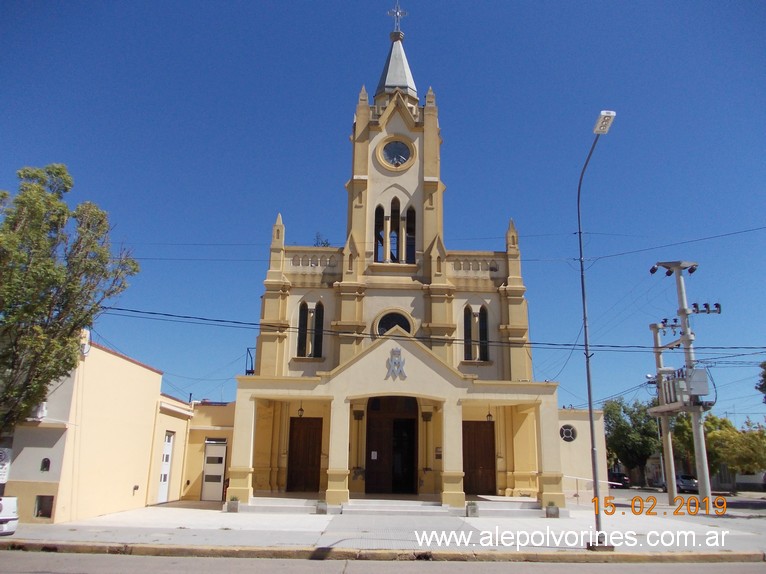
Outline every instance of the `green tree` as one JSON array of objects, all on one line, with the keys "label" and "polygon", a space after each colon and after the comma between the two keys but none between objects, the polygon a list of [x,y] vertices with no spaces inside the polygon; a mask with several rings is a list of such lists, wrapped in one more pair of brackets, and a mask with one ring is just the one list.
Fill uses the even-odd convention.
[{"label": "green tree", "polygon": [[674,458],[681,463],[681,465],[685,472],[692,473],[694,466],[694,455],[693,436],[690,415],[685,412],[681,412],[675,417],[671,419],[673,448]]},{"label": "green tree", "polygon": [[734,444],[738,442],[739,438],[739,433],[730,420],[725,417],[718,417],[709,412],[704,419],[704,426],[708,465],[710,475],[714,475],[719,469],[722,463],[728,463],[730,450]]},{"label": "green tree", "polygon": [[648,458],[660,450],[660,444],[656,419],[649,414],[650,403],[643,403],[637,400],[629,405],[622,398],[605,402],[603,406],[607,446],[628,469],[638,468],[640,472],[641,483],[646,484],[645,468]]},{"label": "green tree", "polygon": [[[738,430],[729,419],[708,413],[703,421],[709,473],[712,475],[719,471],[721,464],[725,464],[733,473],[756,473],[766,468],[766,430],[762,425],[754,423],[748,419],[743,429]],[[683,463],[688,472],[693,472],[694,450],[690,415],[681,412],[675,419],[674,432],[674,453]]]},{"label": "green tree", "polygon": [[[705,417],[703,423],[709,472],[713,474],[718,471],[721,463],[725,461],[726,452],[738,431],[727,417],[718,417],[709,412]],[[681,411],[675,419],[673,427],[673,447],[675,458],[681,461],[686,471],[693,474],[695,467],[694,442],[691,418],[689,414]]]},{"label": "green tree", "polygon": [[766,429],[762,424],[753,423],[748,417],[743,429],[739,431],[737,440],[726,454],[725,461],[732,472],[744,474],[754,474],[766,469]]},{"label": "green tree", "polygon": [[91,326],[107,300],[121,293],[127,286],[127,279],[138,272],[138,265],[124,249],[112,257],[107,214],[93,204],[84,202],[71,211],[63,199],[73,186],[73,180],[64,165],[53,164],[43,168],[24,168],[19,171],[19,191],[12,200],[9,192],[0,192],[0,354],[0,432],[9,431],[46,397],[49,385],[68,374],[77,365],[82,329]]}]

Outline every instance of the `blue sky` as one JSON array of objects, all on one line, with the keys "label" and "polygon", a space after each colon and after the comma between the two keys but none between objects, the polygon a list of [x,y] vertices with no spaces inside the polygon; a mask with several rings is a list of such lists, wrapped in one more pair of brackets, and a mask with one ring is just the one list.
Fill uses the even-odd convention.
[{"label": "blue sky", "polygon": [[[762,420],[766,407],[753,387],[766,352],[764,337],[766,126],[766,5],[763,1],[582,1],[436,2],[404,2],[405,49],[422,99],[429,86],[436,92],[442,132],[442,177],[445,183],[445,242],[448,249],[502,250],[510,217],[520,233],[536,379],[559,380],[561,405],[583,405],[586,400],[583,351],[569,347],[578,340],[581,324],[576,208],[577,183],[600,109],[618,112],[612,131],[599,142],[582,186],[591,344],[617,347],[596,350],[591,362],[596,400],[625,391],[627,400],[651,398],[643,376],[654,368],[648,324],[676,314],[674,280],[647,271],[658,260],[698,261],[700,270],[686,281],[689,302],[722,303],[723,314],[694,316],[698,359],[707,359],[718,390],[717,414]],[[317,231],[339,247],[345,241],[345,184],[351,169],[350,129],[360,86],[375,88],[389,47],[391,1],[255,2],[38,2],[6,0],[0,6],[0,188],[16,191],[15,170],[26,165],[67,164],[76,181],[70,202],[93,201],[109,212],[115,241],[131,248],[143,269],[115,306],[145,311],[257,323],[272,223],[282,213],[288,244],[311,245]],[[94,340],[164,371],[164,391],[184,398],[230,400],[257,330],[108,314],[95,324]],[[680,367],[682,358],[670,353],[665,364]]]}]

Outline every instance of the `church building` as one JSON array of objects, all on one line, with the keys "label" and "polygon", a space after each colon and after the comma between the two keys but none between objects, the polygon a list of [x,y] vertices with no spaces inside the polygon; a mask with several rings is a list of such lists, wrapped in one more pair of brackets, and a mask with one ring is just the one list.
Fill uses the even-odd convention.
[{"label": "church building", "polygon": [[[437,498],[444,506],[464,508],[467,495],[529,496],[543,505],[565,506],[565,489],[574,490],[574,478],[581,479],[578,489],[590,488],[583,477],[591,476],[587,419],[582,412],[558,409],[557,383],[533,380],[528,318],[517,229],[509,222],[503,251],[457,251],[448,249],[443,226],[445,184],[441,180],[439,115],[434,91],[429,88],[422,101],[405,55],[398,19],[379,83],[371,96],[363,86],[357,100],[351,140],[352,175],[347,183],[347,237],[343,248],[287,245],[288,226],[279,214],[273,227],[256,352],[252,368],[238,380],[226,498],[249,502],[256,493],[314,492],[329,505],[343,505],[356,496],[382,494]],[[601,453],[603,458],[603,424],[599,417]]]}]

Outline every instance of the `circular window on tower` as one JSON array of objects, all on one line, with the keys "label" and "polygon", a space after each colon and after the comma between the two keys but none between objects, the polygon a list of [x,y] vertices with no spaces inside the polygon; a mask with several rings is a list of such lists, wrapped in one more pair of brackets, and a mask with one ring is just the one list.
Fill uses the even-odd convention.
[{"label": "circular window on tower", "polygon": [[399,136],[389,136],[383,140],[377,149],[377,155],[379,160],[388,170],[395,171],[402,171],[407,169],[412,165],[415,155],[415,149],[412,143]]},{"label": "circular window on tower", "polygon": [[395,312],[389,312],[382,316],[377,322],[375,330],[378,336],[383,335],[395,327],[399,327],[406,332],[411,334],[411,323],[408,317],[401,313]]},{"label": "circular window on tower", "polygon": [[562,439],[566,442],[573,442],[577,436],[577,431],[572,425],[566,424],[560,428],[560,435]]}]

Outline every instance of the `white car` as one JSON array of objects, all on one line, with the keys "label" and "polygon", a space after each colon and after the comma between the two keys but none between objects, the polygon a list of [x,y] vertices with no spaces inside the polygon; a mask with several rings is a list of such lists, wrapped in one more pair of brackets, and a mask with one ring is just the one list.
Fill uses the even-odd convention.
[{"label": "white car", "polygon": [[0,536],[11,535],[15,533],[18,523],[18,518],[17,497],[0,497]]}]

